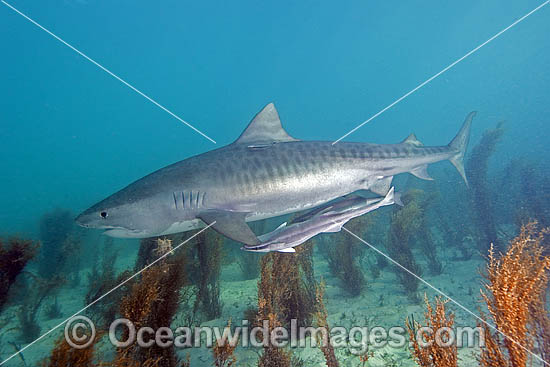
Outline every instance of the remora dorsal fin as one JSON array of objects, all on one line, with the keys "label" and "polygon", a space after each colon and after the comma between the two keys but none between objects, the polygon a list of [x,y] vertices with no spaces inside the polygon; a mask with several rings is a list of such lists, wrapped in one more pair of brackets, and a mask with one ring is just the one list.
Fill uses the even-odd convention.
[{"label": "remora dorsal fin", "polygon": [[236,143],[269,143],[276,142],[297,141],[299,140],[290,136],[283,128],[277,111],[273,103],[270,103],[262,109],[254,118],[235,142]]},{"label": "remora dorsal fin", "polygon": [[415,135],[416,134],[410,134],[406,139],[401,142],[401,144],[408,144],[416,146],[423,146],[423,143],[419,141]]}]

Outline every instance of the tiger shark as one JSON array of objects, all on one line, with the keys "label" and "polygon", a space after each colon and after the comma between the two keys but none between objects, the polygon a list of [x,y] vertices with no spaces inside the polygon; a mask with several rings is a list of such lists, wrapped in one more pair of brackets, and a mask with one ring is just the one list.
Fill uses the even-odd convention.
[{"label": "tiger shark", "polygon": [[261,242],[246,223],[259,220],[310,209],[355,192],[369,191],[384,196],[389,191],[393,176],[408,172],[422,179],[431,179],[427,172],[427,165],[447,159],[455,166],[466,183],[463,160],[469,139],[470,128],[475,112],[469,114],[457,135],[447,146],[423,146],[413,134],[399,144],[376,144],[357,142],[302,141],[291,136],[284,130],[274,104],[270,103],[256,115],[236,141],[226,146],[188,158],[158,170],[138,180],[87,209],[75,219],[82,227],[104,229],[106,234],[114,237],[143,238],[171,234],[209,226],[225,236],[249,246],[258,246]]}]

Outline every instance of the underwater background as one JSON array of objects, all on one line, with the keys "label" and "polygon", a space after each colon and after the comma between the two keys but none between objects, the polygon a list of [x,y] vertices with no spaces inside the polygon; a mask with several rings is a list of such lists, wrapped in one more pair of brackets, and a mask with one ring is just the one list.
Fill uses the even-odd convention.
[{"label": "underwater background", "polygon": [[[73,217],[91,205],[158,168],[232,142],[266,103],[275,102],[285,129],[299,139],[333,141],[543,2],[538,1],[384,2],[380,1],[164,2],[70,0],[42,2],[20,0],[7,2],[213,138],[217,145],[205,139],[7,7],[0,3],[1,48],[0,67],[0,151],[2,174],[0,182],[0,266],[4,266],[0,292],[0,361],[5,359],[155,258],[155,240],[108,239],[98,232],[74,227]],[[396,177],[396,189],[406,194],[405,208],[386,208],[353,222],[353,228],[381,251],[402,256],[425,279],[476,313],[480,310],[487,314],[487,304],[480,295],[490,242],[504,253],[525,224],[536,219],[532,237],[550,223],[549,119],[550,113],[549,5],[539,11],[348,137],[346,141],[397,143],[413,132],[426,145],[446,145],[454,136],[468,112],[476,110],[466,165],[471,187],[467,188],[448,161],[429,167],[434,182],[425,182],[406,174]],[[296,255],[280,254],[260,256],[239,251],[239,245],[212,234],[204,234],[161,266],[171,269],[182,263],[181,274],[170,274],[180,298],[165,313],[167,321],[225,326],[229,320],[254,319],[259,312],[258,300],[279,286],[262,282],[298,269],[294,303],[306,305],[298,310],[275,305],[280,319],[296,314],[311,323],[317,318],[315,290],[322,278],[326,285],[324,298],[329,324],[403,325],[411,313],[422,324],[425,292],[432,301],[436,292],[406,276],[346,233],[317,236]],[[418,364],[410,350],[385,348],[365,362],[344,350],[335,350],[341,366],[412,366]],[[124,302],[149,284],[144,280],[119,290],[121,295],[84,313],[100,324],[124,312]],[[49,358],[62,327],[5,364],[34,366]],[[320,349],[292,350],[289,365],[331,366]],[[237,348],[235,366],[286,365],[267,361],[262,348]],[[184,362],[188,354],[192,366],[213,365],[212,350],[190,348],[173,352]],[[477,366],[484,361],[479,349],[459,351],[459,366]],[[123,365],[114,347],[102,343],[95,358]],[[457,323],[473,326],[479,321],[448,302]],[[281,220],[255,224],[256,232],[274,228]],[[133,353],[129,358],[140,363],[155,356]],[[162,367],[179,365],[163,353]],[[529,344],[542,355],[543,340]],[[171,238],[174,243],[190,236],[188,232]],[[548,251],[542,238],[543,257]]]}]

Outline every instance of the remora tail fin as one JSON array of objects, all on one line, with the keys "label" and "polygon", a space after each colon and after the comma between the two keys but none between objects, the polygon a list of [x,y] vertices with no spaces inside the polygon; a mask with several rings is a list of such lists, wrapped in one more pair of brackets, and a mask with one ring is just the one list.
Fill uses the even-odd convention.
[{"label": "remora tail fin", "polygon": [[384,198],[380,201],[379,205],[381,206],[385,206],[394,204],[395,202],[395,196],[394,187],[391,187],[390,189]]},{"label": "remora tail fin", "polygon": [[464,158],[465,154],[468,144],[470,136],[470,130],[472,121],[477,112],[473,111],[468,114],[460,130],[453,140],[449,144],[448,146],[452,152],[456,152],[449,160],[456,168],[460,174],[467,185],[468,185],[468,181],[465,173],[464,166]]}]

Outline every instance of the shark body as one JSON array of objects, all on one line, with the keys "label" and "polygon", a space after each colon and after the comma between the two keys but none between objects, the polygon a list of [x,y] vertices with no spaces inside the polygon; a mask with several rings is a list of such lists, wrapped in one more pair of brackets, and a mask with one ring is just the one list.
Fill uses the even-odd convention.
[{"label": "shark body", "polygon": [[344,224],[354,218],[375,210],[381,207],[394,204],[395,200],[394,188],[392,187],[388,192],[385,197],[367,199],[360,196],[353,196],[334,203],[330,203],[319,208],[303,216],[296,218],[288,224],[285,222],[273,231],[259,236],[260,245],[254,246],[243,246],[241,249],[254,252],[269,252],[273,251],[282,252],[295,252],[294,248],[320,233],[339,232]]},{"label": "shark body", "polygon": [[246,223],[316,207],[359,190],[369,190],[380,195],[387,195],[393,176],[406,171],[424,179],[429,179],[426,169],[429,164],[450,159],[465,180],[463,158],[468,143],[470,128],[474,112],[468,115],[460,131],[450,144],[443,146],[425,147],[412,135],[399,144],[384,145],[365,143],[341,142],[335,145],[324,141],[301,141],[290,136],[283,128],[274,105],[269,103],[252,121],[236,141],[224,147],[188,158],[147,175],[89,208],[75,219],[83,227],[106,229],[105,234],[117,237],[143,238],[181,232],[202,227],[206,224],[227,237],[250,246],[255,246],[261,243]]}]

